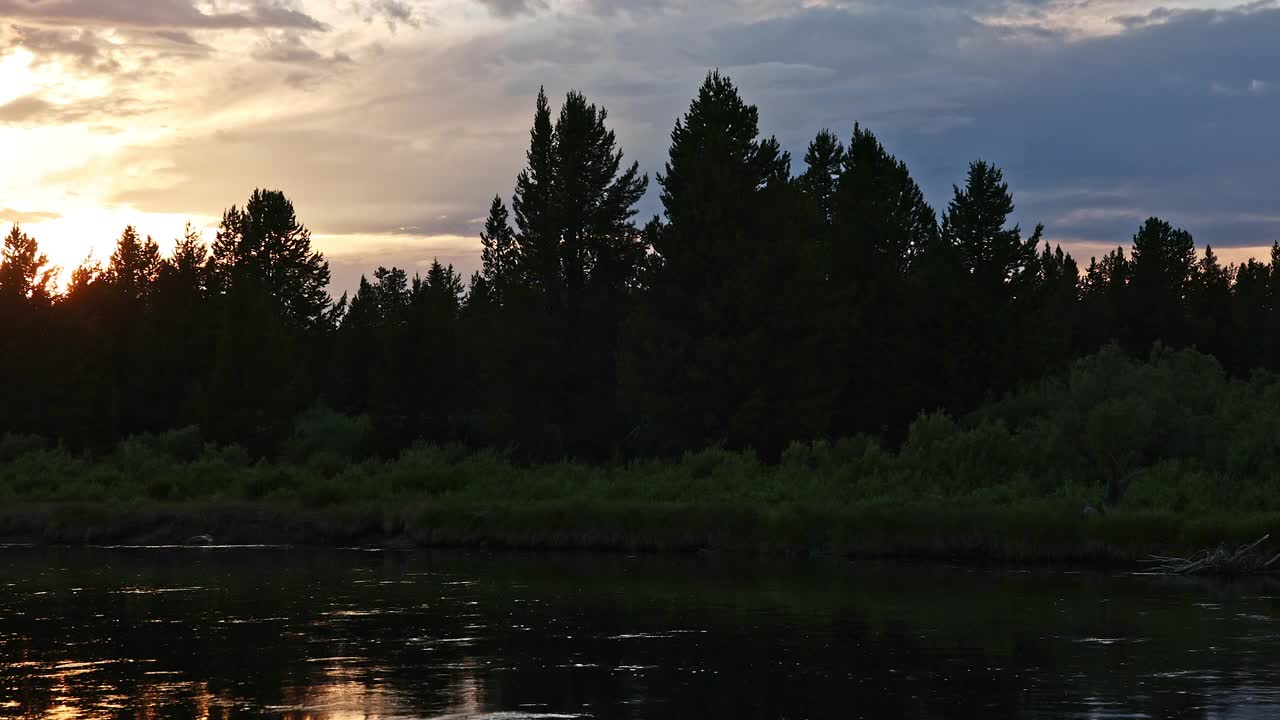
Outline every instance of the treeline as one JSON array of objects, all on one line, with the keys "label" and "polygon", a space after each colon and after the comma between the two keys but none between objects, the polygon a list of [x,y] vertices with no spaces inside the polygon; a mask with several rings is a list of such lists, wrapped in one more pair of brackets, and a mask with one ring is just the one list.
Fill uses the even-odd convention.
[{"label": "treeline", "polygon": [[1208,248],[1201,257],[1190,234],[1154,217],[1139,228],[1128,253],[1121,247],[1080,271],[1074,258],[1010,222],[1014,201],[998,167],[975,161],[939,218],[903,164],[859,125],[846,143],[828,130],[817,135],[798,169],[774,138],[761,136],[757,114],[727,78],[712,72],[672,132],[668,161],[657,179],[664,215],[642,223],[635,210],[650,181],[623,158],[604,109],[571,91],[557,112],[540,92],[526,160],[509,205],[495,197],[483,234],[483,269],[467,280],[437,261],[423,277],[381,267],[349,298],[330,299],[328,267],[282,192],[256,190],[245,206],[227,210],[211,245],[190,229],[169,258],[148,238],[126,228],[106,266],[81,266],[62,289],[34,240],[14,226],[0,257],[0,433],[40,434],[74,446],[105,447],[126,436],[196,426],[207,439],[270,455],[287,446],[298,415],[317,406],[368,420],[374,451],[389,455],[419,441],[503,448],[524,459],[660,456],[717,444],[776,456],[793,441],[873,434],[896,444],[922,411],[964,412],[1112,342],[1141,355],[1157,341],[1173,347],[1197,346],[1235,373],[1280,365],[1280,244],[1268,262],[1223,267]]}]

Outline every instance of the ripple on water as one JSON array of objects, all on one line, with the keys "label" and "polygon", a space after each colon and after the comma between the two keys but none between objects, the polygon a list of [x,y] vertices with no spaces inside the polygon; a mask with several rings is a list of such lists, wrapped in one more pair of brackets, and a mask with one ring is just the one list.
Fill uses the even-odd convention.
[{"label": "ripple on water", "polygon": [[431,717],[431,720],[575,720],[581,717],[590,717],[589,715],[573,714],[566,714],[566,712],[480,712],[480,714],[441,715]]},{"label": "ripple on water", "polygon": [[1125,644],[1138,644],[1150,642],[1150,638],[1118,638],[1096,637],[1074,638],[1065,638],[1061,637],[1058,639],[1064,639],[1076,644],[1103,646],[1107,646]]},{"label": "ripple on water", "polygon": [[128,588],[112,591],[112,594],[137,595],[154,595],[180,593],[189,593],[205,591],[208,588],[195,586],[195,587],[155,588]]}]

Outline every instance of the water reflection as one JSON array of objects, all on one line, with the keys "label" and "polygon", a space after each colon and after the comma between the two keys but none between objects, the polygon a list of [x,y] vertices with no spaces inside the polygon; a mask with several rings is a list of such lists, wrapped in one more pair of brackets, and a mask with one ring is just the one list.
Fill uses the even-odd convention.
[{"label": "water reflection", "polygon": [[1280,716],[1280,651],[1274,619],[1280,588],[1266,584],[1217,585],[1149,577],[863,565],[784,566],[647,558],[313,552],[293,549],[193,550],[181,548],[68,550],[0,549],[0,716],[79,719],[154,718],[345,720],[352,718],[763,718],[794,717],[1255,718]]}]

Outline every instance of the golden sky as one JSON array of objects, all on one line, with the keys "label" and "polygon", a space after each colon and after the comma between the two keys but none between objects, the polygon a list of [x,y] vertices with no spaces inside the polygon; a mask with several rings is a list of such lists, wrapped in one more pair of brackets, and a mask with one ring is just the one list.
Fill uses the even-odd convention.
[{"label": "golden sky", "polygon": [[[392,263],[414,270],[437,256],[469,272],[477,263],[479,222],[495,192],[508,197],[523,158],[534,94],[543,83],[554,96],[575,87],[608,106],[623,149],[651,175],[660,171],[670,129],[709,66],[725,69],[761,108],[763,125],[799,157],[807,139],[824,126],[844,132],[860,119],[910,165],[939,210],[970,159],[981,155],[1006,168],[1025,227],[1044,220],[1049,235],[1083,251],[1125,243],[1145,214],[1163,214],[1237,257],[1280,237],[1280,209],[1256,190],[1261,156],[1274,158],[1280,52],[1274,49],[1280,11],[1272,2],[1244,4],[1214,0],[899,0],[146,0],[0,0],[0,225],[19,221],[67,271],[91,254],[103,260],[126,223],[168,245],[191,220],[211,238],[221,212],[259,186],[285,189],[335,267],[335,286],[350,287],[360,272]],[[1212,148],[1186,152],[1201,137],[1213,137]],[[659,211],[651,196],[642,211]]]}]

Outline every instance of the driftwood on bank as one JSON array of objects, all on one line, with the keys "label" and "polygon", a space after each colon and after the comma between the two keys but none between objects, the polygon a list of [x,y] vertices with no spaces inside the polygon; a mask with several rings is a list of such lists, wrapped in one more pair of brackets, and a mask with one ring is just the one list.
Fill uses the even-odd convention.
[{"label": "driftwood on bank", "polygon": [[1213,550],[1208,550],[1189,558],[1182,558],[1153,556],[1148,560],[1144,561],[1152,572],[1164,574],[1181,575],[1256,575],[1280,572],[1280,554],[1273,556],[1260,554],[1257,549],[1269,539],[1270,534],[1255,542],[1235,549],[1229,548],[1224,544]]}]

